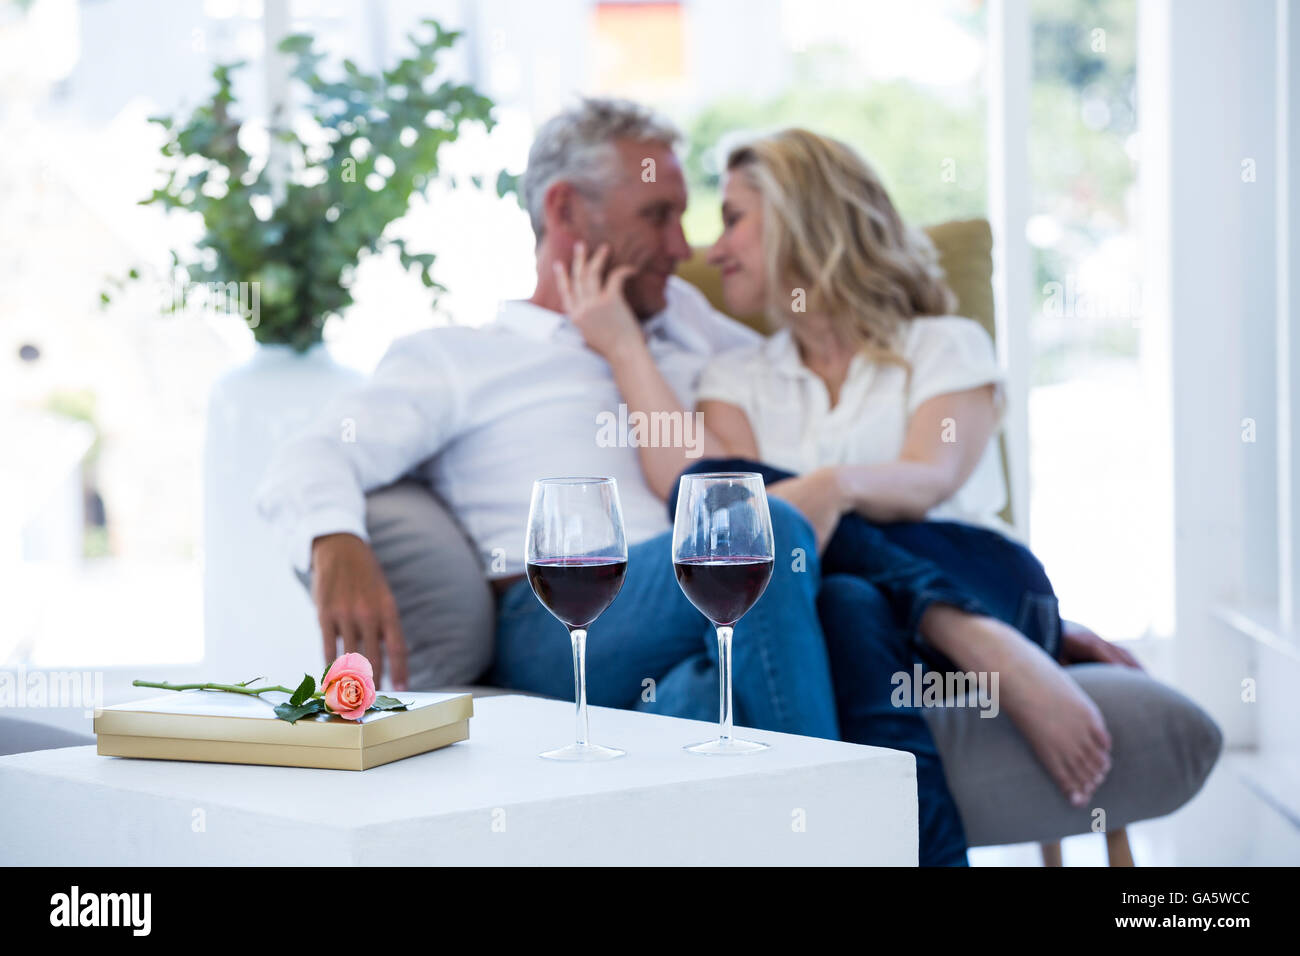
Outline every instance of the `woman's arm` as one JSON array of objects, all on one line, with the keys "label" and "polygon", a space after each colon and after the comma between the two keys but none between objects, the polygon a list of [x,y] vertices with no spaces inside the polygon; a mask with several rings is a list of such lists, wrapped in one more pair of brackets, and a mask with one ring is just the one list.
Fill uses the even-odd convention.
[{"label": "woman's arm", "polygon": [[[844,512],[850,509],[840,490],[835,470],[827,468],[815,471],[808,475],[797,476],[767,485],[767,494],[784,499],[804,515],[813,527],[819,554],[823,551]],[[699,403],[706,427],[723,448],[723,457],[762,460],[748,415],[738,406],[719,400],[706,400]]]},{"label": "woman's arm", "polygon": [[629,414],[640,412],[650,416],[668,414],[678,418],[660,418],[660,422],[680,422],[680,428],[675,424],[660,429],[659,438],[670,436],[673,440],[638,445],[638,456],[648,485],[657,496],[665,501],[683,470],[702,457],[722,457],[726,446],[710,431],[707,419],[682,407],[676,394],[657,367],[643,338],[625,342],[622,348],[607,355],[616,385],[628,407]]},{"label": "woman's arm", "polygon": [[998,423],[993,384],[940,395],[923,402],[910,419],[899,460],[885,464],[840,466],[832,469],[843,511],[853,510],[870,519],[882,522],[920,520],[934,507],[950,498],[969,478],[980,461]]},{"label": "woman's arm", "polygon": [[690,410],[685,408],[654,362],[643,332],[622,293],[623,284],[636,268],[626,264],[613,267],[606,278],[604,268],[608,247],[603,245],[589,261],[582,243],[577,243],[569,273],[557,263],[555,267],[557,285],[563,305],[589,347],[605,358],[630,415],[639,412],[660,423],[672,423],[667,429],[667,440],[638,445],[638,455],[648,486],[665,501],[681,472],[698,457],[720,457],[723,446]]},{"label": "woman's arm", "polygon": [[745,458],[756,461],[760,459],[755,437],[747,413],[740,407],[731,403],[714,399],[700,401],[696,409],[703,417],[704,427],[720,450],[709,457]]},{"label": "woman's arm", "polygon": [[[949,498],[966,482],[980,460],[997,424],[993,384],[938,396],[923,402],[910,419],[898,461],[882,464],[827,467],[769,486],[769,494],[787,499],[813,523],[820,551],[843,514],[853,510],[874,521],[922,520],[929,510]],[[755,435],[742,408],[719,401],[700,402],[706,429],[721,446],[725,457],[759,458]]]}]

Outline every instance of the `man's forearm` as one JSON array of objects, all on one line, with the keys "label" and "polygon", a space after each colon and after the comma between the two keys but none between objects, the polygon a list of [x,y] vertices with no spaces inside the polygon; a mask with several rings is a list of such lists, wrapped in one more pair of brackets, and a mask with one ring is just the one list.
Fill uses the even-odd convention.
[{"label": "man's forearm", "polygon": [[456,433],[462,403],[456,387],[457,371],[430,334],[418,334],[399,338],[389,348],[365,387],[337,396],[323,409],[311,430],[282,446],[274,457],[255,498],[259,512],[276,528],[299,571],[309,567],[311,542],[320,535],[344,531],[366,540],[366,493],[390,483],[433,455]]},{"label": "man's forearm", "polygon": [[333,448],[329,438],[309,437],[283,447],[275,456],[255,496],[256,509],[274,528],[295,569],[305,573],[310,569],[313,543],[326,534],[347,533],[366,540],[364,492],[359,478],[346,457]]}]

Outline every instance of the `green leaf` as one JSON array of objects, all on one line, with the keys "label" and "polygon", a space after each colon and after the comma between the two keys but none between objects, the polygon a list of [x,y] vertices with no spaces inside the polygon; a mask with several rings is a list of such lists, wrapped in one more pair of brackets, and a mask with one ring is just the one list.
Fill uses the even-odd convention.
[{"label": "green leaf", "polygon": [[[257,219],[249,200],[270,194],[270,179],[257,157],[249,154],[239,142],[243,124],[234,76],[241,63],[214,64],[210,96],[187,115],[150,117],[167,136],[162,152],[161,181],[142,202],[200,219],[205,231],[194,252],[171,252],[173,263],[196,282],[259,282],[261,316],[253,335],[258,342],[287,344],[301,352],[321,340],[325,319],[346,313],[353,300],[349,290],[357,264],[382,247],[385,230],[407,212],[412,198],[442,178],[439,163],[440,148],[457,140],[469,122],[491,129],[493,103],[469,85],[435,81],[444,52],[464,38],[431,19],[423,21],[406,55],[389,68],[372,71],[354,62],[334,60],[319,50],[309,34],[293,34],[278,43],[289,59],[296,100],[306,121],[327,134],[307,158],[307,148],[295,131],[277,125],[269,132],[292,158],[291,168],[325,172],[324,180],[307,185],[292,173],[282,201],[275,203],[270,220]],[[432,257],[413,256],[402,264],[417,272],[433,300],[443,287],[434,277]],[[391,157],[396,167],[382,191],[373,191],[362,185],[379,155]],[[368,142],[366,158],[354,158],[353,147],[361,138]],[[220,197],[204,191],[216,180],[226,185]],[[332,208],[339,213],[331,223],[324,214]]]},{"label": "green leaf", "polygon": [[407,709],[408,704],[397,699],[383,695],[377,695],[369,710],[394,711]]},{"label": "green leaf", "polygon": [[296,54],[309,52],[313,41],[311,36],[307,34],[295,34],[285,37],[278,45],[278,49],[283,52]]},{"label": "green leaf", "polygon": [[309,675],[304,675],[304,679],[295,691],[289,702],[292,706],[296,707],[302,704],[311,697],[315,690],[316,684],[314,678]]},{"label": "green leaf", "polygon": [[513,194],[520,200],[520,204],[522,205],[519,186],[521,175],[512,174],[503,169],[498,174],[496,185],[497,196],[503,198],[508,195]]},{"label": "green leaf", "polygon": [[321,713],[325,710],[325,705],[323,700],[319,698],[313,698],[296,706],[290,703],[282,703],[275,707],[276,718],[293,723],[308,716]]}]

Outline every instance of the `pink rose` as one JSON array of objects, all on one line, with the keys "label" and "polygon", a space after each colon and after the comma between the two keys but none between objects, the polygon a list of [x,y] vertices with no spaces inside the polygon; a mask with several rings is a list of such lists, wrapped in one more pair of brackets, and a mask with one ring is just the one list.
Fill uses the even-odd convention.
[{"label": "pink rose", "polygon": [[349,720],[359,720],[373,703],[376,697],[372,666],[365,656],[352,652],[340,656],[330,667],[322,684],[325,703],[329,710]]}]

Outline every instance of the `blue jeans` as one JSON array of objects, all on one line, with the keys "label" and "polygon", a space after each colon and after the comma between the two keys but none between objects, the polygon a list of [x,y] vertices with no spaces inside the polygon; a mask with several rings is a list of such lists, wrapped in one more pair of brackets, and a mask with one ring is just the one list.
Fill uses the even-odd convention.
[{"label": "blue jeans", "polygon": [[[940,671],[956,670],[955,664],[920,640],[919,621],[930,604],[943,603],[1010,623],[1055,658],[1060,648],[1060,622],[1055,595],[1040,563],[1027,549],[991,530],[954,522],[927,521],[879,524],[853,514],[843,516],[821,556],[822,587],[817,601],[832,671],[843,740],[909,751],[916,757],[919,805],[920,861],[923,865],[960,865],[966,863],[964,829],[947,785],[936,745],[921,709],[893,705],[894,673],[911,674],[915,663]],[[699,461],[686,472],[749,471],[761,473],[768,484],[794,475],[744,458]],[[674,685],[705,687],[711,675],[706,660],[687,661],[668,677]],[[676,490],[668,500],[670,515],[675,509]]]},{"label": "blue jeans", "polygon": [[[960,815],[947,785],[938,751],[921,709],[892,705],[893,673],[912,673],[912,661],[926,650],[913,635],[926,606],[938,600],[979,614],[985,609],[934,565],[888,542],[877,525],[848,516],[841,521],[819,563],[824,576],[816,602],[831,666],[834,697],[843,740],[911,752],[915,757],[918,792],[919,863],[923,866],[966,865],[966,841]],[[717,666],[699,656],[684,662],[667,676],[660,689],[687,715],[703,701],[708,687],[717,685]],[[792,477],[791,473],[743,459],[704,459],[684,472],[747,471],[761,473],[766,484]],[[818,560],[815,544],[798,555],[784,548],[779,537],[775,540],[776,566]],[[677,486],[667,500],[670,517],[675,515]],[[770,498],[770,507],[789,507],[780,499]]]},{"label": "blue jeans", "polygon": [[[946,594],[930,597],[1009,624],[1055,659],[1060,657],[1062,628],[1057,597],[1041,563],[1027,548],[992,529],[957,522],[943,521],[900,522],[877,525],[858,515],[845,515],[838,529],[854,547],[865,547],[870,534],[878,534],[893,547],[940,570],[944,578]],[[823,563],[825,576],[843,570],[837,563],[832,571],[827,550]],[[914,635],[921,616],[903,618]],[[948,666],[946,659],[931,650],[929,654],[938,666]],[[952,589],[962,597],[959,601],[950,599]]]},{"label": "blue jeans", "polygon": [[911,674],[918,656],[911,632],[895,624],[887,595],[871,583],[853,575],[837,574],[824,577],[818,603],[831,664],[838,714],[845,740],[909,752],[915,757],[918,797],[919,861],[922,866],[966,866],[966,840],[960,814],[949,789],[938,749],[921,707],[895,706],[892,674]]},{"label": "blue jeans", "polygon": [[[821,557],[821,575],[851,574],[874,585],[883,595],[897,624],[914,637],[918,652],[935,668],[948,669],[952,663],[919,641],[919,622],[930,604],[940,603],[1009,623],[1054,658],[1059,657],[1061,629],[1057,598],[1042,566],[1028,549],[991,529],[957,522],[939,521],[876,523],[854,513],[842,516]],[[746,459],[704,459],[686,470],[685,474],[716,471],[746,471],[760,473],[767,484],[794,477],[792,473]],[[676,487],[668,499],[670,517],[675,511]]]},{"label": "blue jeans", "polygon": [[[717,643],[713,626],[687,599],[676,582],[671,559],[671,531],[629,548],[628,572],[621,591],[609,608],[588,628],[587,657],[588,699],[593,704],[708,720],[718,719]],[[802,547],[811,557],[804,571],[794,571],[788,562],[777,562],[767,591],[736,627],[733,649],[733,692],[736,724],[761,729],[840,740],[830,666],[816,608],[820,577],[812,528],[797,510],[782,501],[771,502],[774,537],[779,554]],[[525,579],[508,590],[498,601],[496,652],[489,678],[491,684],[571,699],[574,691],[572,661],[566,629],[537,601]],[[693,678],[701,669],[712,674],[707,689]]]}]

